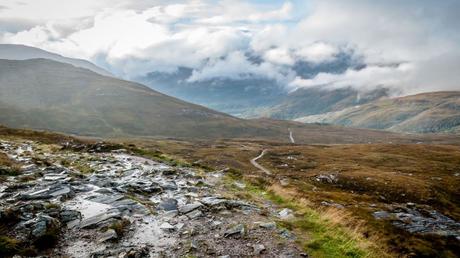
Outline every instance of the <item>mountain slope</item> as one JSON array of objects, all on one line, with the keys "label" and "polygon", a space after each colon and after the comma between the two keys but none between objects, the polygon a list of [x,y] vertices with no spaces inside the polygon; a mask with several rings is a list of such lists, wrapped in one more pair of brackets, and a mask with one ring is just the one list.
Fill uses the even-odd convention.
[{"label": "mountain slope", "polygon": [[53,53],[37,48],[27,46],[23,45],[7,44],[0,44],[0,59],[17,60],[23,60],[40,58],[44,58],[64,63],[71,64],[77,67],[88,69],[99,74],[107,76],[113,76],[112,74],[88,61],[80,59],[69,58]]},{"label": "mountain slope", "polygon": [[301,88],[281,98],[278,103],[269,107],[257,110],[256,115],[278,119],[293,119],[309,115],[319,114],[329,112],[340,110],[349,107],[366,103],[387,96],[387,90],[382,88],[367,92],[368,93],[361,93],[356,90],[351,88],[333,89],[324,89],[320,87],[314,87],[310,88]]},{"label": "mountain slope", "polygon": [[365,128],[382,129],[399,132],[424,133],[449,132],[460,132],[460,92],[432,92],[397,98],[380,100],[363,105],[344,109],[340,111],[303,117],[296,120],[305,123],[326,123]]},{"label": "mountain slope", "polygon": [[228,115],[182,101],[159,93],[139,84],[99,75],[88,70],[45,59],[33,59],[21,61],[0,60],[0,123],[15,127],[23,127],[39,129],[47,129],[75,134],[104,136],[111,135],[134,135],[157,136],[186,137],[225,137],[249,135],[253,137],[256,133],[262,136],[277,135],[277,131],[258,126],[251,122],[235,118]]}]

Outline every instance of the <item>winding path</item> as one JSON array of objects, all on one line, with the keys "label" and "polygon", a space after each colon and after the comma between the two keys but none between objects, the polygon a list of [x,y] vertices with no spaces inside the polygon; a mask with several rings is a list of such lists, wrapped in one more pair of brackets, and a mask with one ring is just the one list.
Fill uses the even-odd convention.
[{"label": "winding path", "polygon": [[295,141],[293,137],[293,133],[291,129],[289,128],[288,127],[289,134],[289,138],[291,142],[291,143],[295,143]]},{"label": "winding path", "polygon": [[270,170],[267,169],[258,163],[257,164],[257,160],[261,158],[266,154],[267,150],[268,149],[264,149],[258,156],[250,160],[251,164],[255,167],[267,174],[270,175],[272,174]]}]

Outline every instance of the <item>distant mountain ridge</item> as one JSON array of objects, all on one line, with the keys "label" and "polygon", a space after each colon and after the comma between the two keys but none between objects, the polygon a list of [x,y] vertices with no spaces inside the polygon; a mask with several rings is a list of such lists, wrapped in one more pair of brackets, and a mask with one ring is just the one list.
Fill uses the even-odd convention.
[{"label": "distant mountain ridge", "polygon": [[10,126],[52,130],[75,134],[100,136],[119,135],[169,136],[174,137],[215,135],[230,136],[234,133],[243,130],[260,130],[262,135],[266,132],[261,128],[255,128],[243,121],[225,114],[179,100],[154,91],[147,87],[139,84],[100,75],[88,70],[46,59],[19,60],[0,60],[0,122]]},{"label": "distant mountain ridge", "polygon": [[159,93],[141,84],[100,75],[89,70],[46,59],[32,59],[28,60],[0,60],[0,124],[16,128],[26,128],[55,131],[85,136],[108,137],[165,137],[195,139],[230,139],[271,140],[289,142],[290,131],[296,143],[359,143],[396,141],[409,143],[424,140],[445,142],[448,138],[425,138],[372,130],[346,128],[338,126],[306,125],[297,122],[262,119],[241,119]]},{"label": "distant mountain ridge", "polygon": [[59,62],[65,63],[73,65],[77,67],[88,69],[99,74],[106,76],[113,76],[111,73],[101,68],[86,60],[80,59],[69,58],[37,48],[23,45],[11,44],[0,44],[0,59],[15,60],[22,60],[42,58],[53,60]]},{"label": "distant mountain ridge", "polygon": [[460,132],[460,91],[452,91],[448,92],[433,92],[395,98],[382,99],[358,106],[346,108],[342,110],[338,111],[315,115],[307,116],[296,119],[296,121],[307,123],[323,123],[341,125],[363,128],[380,129],[398,132],[421,133],[454,132]]}]

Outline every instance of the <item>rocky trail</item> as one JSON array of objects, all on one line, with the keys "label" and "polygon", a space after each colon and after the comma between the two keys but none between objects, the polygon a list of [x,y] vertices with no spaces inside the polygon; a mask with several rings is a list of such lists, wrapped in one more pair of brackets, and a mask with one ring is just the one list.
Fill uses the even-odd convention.
[{"label": "rocky trail", "polygon": [[97,146],[89,147],[49,145],[30,141],[0,141],[0,152],[5,153],[20,166],[21,173],[15,176],[8,176],[0,185],[0,235],[5,235],[14,240],[16,251],[29,256],[45,255],[51,257],[239,257],[244,256],[259,257],[305,257],[295,243],[296,238],[293,233],[278,226],[276,220],[293,217],[289,209],[280,210],[270,203],[252,203],[236,198],[233,192],[224,190],[223,183],[224,171],[205,172],[192,168],[174,166],[134,155],[123,149],[107,151]]}]

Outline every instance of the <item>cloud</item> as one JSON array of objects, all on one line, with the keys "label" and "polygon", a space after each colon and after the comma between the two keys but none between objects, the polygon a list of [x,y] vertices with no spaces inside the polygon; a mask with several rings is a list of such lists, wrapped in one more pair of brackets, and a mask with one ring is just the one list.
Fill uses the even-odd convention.
[{"label": "cloud", "polygon": [[[280,3],[275,1],[199,0],[184,1],[148,0],[75,1],[70,4],[55,0],[29,1],[24,6],[12,1],[0,1],[2,18],[0,28],[0,41],[4,43],[15,43],[35,46],[67,56],[88,59],[124,78],[135,79],[152,72],[174,73],[180,66],[194,69],[189,81],[208,80],[215,78],[244,79],[250,77],[261,77],[271,79],[291,90],[301,87],[353,87],[364,90],[384,86],[405,94],[433,90],[459,90],[460,71],[460,32],[459,1],[449,0],[435,2],[422,0],[392,1],[379,2],[358,0],[343,1],[335,0],[285,1]],[[360,64],[361,68],[351,67],[337,71],[321,71],[319,67],[333,67],[344,54]],[[303,62],[319,70],[311,73],[296,74],[296,66]]]},{"label": "cloud", "polygon": [[340,74],[322,73],[317,74],[314,78],[308,79],[303,79],[297,76],[290,84],[290,86],[295,88],[300,87],[314,87],[323,86],[330,89],[349,87],[354,87],[365,91],[374,89],[376,87],[383,87],[395,90],[399,90],[399,86],[401,82],[407,82],[411,72],[414,69],[411,64],[402,64],[395,66],[369,66],[359,70],[349,69],[345,72]]},{"label": "cloud", "polygon": [[321,63],[330,62],[334,61],[336,57],[340,52],[340,50],[336,47],[332,45],[324,43],[325,42],[318,42],[311,45],[299,49],[296,54],[302,59],[309,62],[317,64],[317,63]]},{"label": "cloud", "polygon": [[294,58],[288,49],[280,48],[276,48],[272,49],[266,50],[263,56],[265,60],[275,64],[286,65],[292,65],[296,62]]},{"label": "cloud", "polygon": [[192,75],[188,80],[188,82],[204,81],[216,78],[231,79],[237,80],[251,78],[264,78],[273,79],[277,81],[285,81],[294,74],[288,70],[282,71],[277,67],[270,63],[266,62],[259,64],[252,64],[243,53],[238,51],[235,51],[226,56],[225,58],[216,60],[208,63],[201,69],[193,71]]}]

